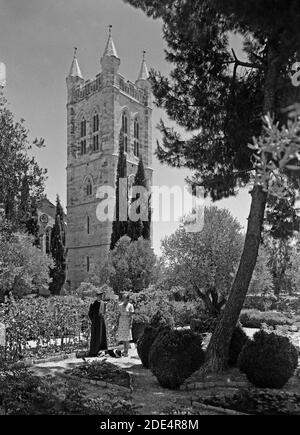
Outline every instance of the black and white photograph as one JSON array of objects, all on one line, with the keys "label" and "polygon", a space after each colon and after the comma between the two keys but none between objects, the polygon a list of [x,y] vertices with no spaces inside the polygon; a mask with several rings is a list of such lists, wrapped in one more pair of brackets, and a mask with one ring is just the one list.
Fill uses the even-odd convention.
[{"label": "black and white photograph", "polygon": [[[7,416],[50,416],[49,425],[59,416],[73,419],[71,433],[79,429],[77,417],[84,416],[85,433],[155,431],[159,430],[200,432],[205,415],[300,415],[300,0],[0,0],[0,414],[3,424]],[[26,428],[34,427],[34,420],[27,421]]]}]

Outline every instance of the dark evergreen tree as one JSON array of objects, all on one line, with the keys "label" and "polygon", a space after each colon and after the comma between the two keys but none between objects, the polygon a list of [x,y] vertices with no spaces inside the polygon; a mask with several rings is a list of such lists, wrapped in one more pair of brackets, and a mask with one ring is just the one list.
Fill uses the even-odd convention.
[{"label": "dark evergreen tree", "polygon": [[51,254],[54,260],[54,267],[50,271],[50,277],[52,278],[52,282],[50,285],[50,292],[56,295],[60,294],[62,288],[64,284],[66,275],[66,260],[65,237],[65,224],[64,213],[58,196],[57,195],[56,206],[56,210],[55,223],[52,229],[51,236]]},{"label": "dark evergreen tree", "polygon": [[16,227],[26,232],[34,237],[34,245],[37,246],[39,245],[39,231],[38,220],[37,205],[36,198],[30,195],[30,186],[29,181],[30,177],[26,174],[25,174],[22,181],[21,187],[19,204],[17,216]]},{"label": "dark evergreen tree", "polygon": [[[129,219],[128,229],[127,234],[131,239],[135,241],[142,237],[149,240],[150,238],[150,222],[147,220],[143,221],[139,219],[135,221]],[[147,189],[147,181],[145,173],[142,157],[139,160],[137,171],[134,179],[133,186],[140,186]],[[138,200],[142,202],[147,201],[147,207],[149,208],[150,201],[148,197],[141,197],[138,192],[133,199],[132,197],[131,205],[134,206],[134,202]],[[140,204],[135,210],[136,214],[140,214],[141,210]],[[151,210],[148,208],[148,212],[147,214],[151,221]]]},{"label": "dark evergreen tree", "polygon": [[36,199],[34,197],[30,199],[30,203],[29,214],[28,218],[26,221],[25,226],[27,233],[33,236],[34,238],[34,244],[35,246],[39,246],[39,227],[38,220],[37,203]]},{"label": "dark evergreen tree", "polygon": [[143,223],[143,230],[142,235],[144,239],[149,240],[151,239],[151,220],[152,216],[151,207],[151,195],[149,195],[148,200],[148,220],[144,222]]},{"label": "dark evergreen tree", "polygon": [[30,209],[30,191],[28,179],[28,175],[26,174],[25,174],[22,179],[20,194],[20,197],[18,211],[18,221],[21,227],[25,227],[25,226],[30,214],[29,207]]},{"label": "dark evergreen tree", "polygon": [[[119,138],[119,155],[117,168],[116,181],[116,201],[114,221],[113,220],[111,239],[110,250],[113,250],[118,240],[123,236],[127,234],[128,226],[128,206],[127,208],[128,198],[128,191],[126,187],[126,192],[120,192],[120,183],[119,183],[121,179],[127,179],[127,161],[126,156],[124,152],[124,145],[123,134],[121,130]],[[120,206],[123,207],[126,205],[126,210],[121,210],[121,221],[120,218]],[[127,217],[127,220],[122,219],[126,213]],[[125,194],[126,198],[123,197]]]},{"label": "dark evergreen tree", "polygon": [[[300,34],[299,30],[300,4],[298,0],[132,0],[124,0],[132,5],[143,9],[149,16],[162,19],[164,36],[168,46],[167,59],[174,66],[169,79],[152,71],[151,77],[157,105],[165,109],[169,118],[193,134],[185,141],[177,132],[161,123],[160,129],[163,135],[163,146],[159,147],[157,153],[160,161],[176,167],[184,166],[195,171],[192,183],[203,186],[205,190],[214,200],[234,194],[238,186],[247,184],[253,170],[253,151],[248,146],[253,136],[258,137],[262,132],[262,116],[269,113],[279,122],[285,122],[284,108],[293,106],[297,97],[297,89],[291,85],[290,73],[300,51]],[[223,370],[226,366],[230,343],[251,279],[257,258],[268,195],[261,185],[255,185],[251,193],[252,199],[244,248],[229,298],[218,324],[213,333],[207,352],[207,362],[200,373]],[[242,43],[240,57],[231,47],[229,34],[238,34]]]}]

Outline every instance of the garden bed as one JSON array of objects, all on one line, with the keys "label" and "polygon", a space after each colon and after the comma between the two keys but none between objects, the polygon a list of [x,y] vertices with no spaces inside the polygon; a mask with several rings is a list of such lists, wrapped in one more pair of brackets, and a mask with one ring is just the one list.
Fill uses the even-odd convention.
[{"label": "garden bed", "polygon": [[218,394],[205,398],[201,397],[195,402],[195,406],[208,406],[223,410],[232,411],[254,415],[300,415],[300,394],[296,393],[292,393],[280,390],[262,389],[263,390],[251,388],[252,389],[242,389],[232,394],[228,393]]},{"label": "garden bed", "polygon": [[88,362],[81,365],[65,371],[64,376],[97,385],[107,388],[118,388],[125,391],[132,391],[132,382],[131,375],[125,370],[115,366],[115,365],[104,360],[105,361]]}]

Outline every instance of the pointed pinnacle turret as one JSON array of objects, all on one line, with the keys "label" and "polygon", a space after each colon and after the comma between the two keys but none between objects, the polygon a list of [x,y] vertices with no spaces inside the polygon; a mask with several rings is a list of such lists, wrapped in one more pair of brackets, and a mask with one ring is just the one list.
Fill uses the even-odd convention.
[{"label": "pointed pinnacle turret", "polygon": [[112,38],[112,25],[110,25],[109,28],[109,35],[108,39],[103,56],[103,57],[108,56],[110,57],[111,56],[118,58],[119,58]]},{"label": "pointed pinnacle turret", "polygon": [[143,54],[142,63],[138,77],[137,81],[138,80],[148,80],[149,76],[149,73],[145,58],[146,52],[144,49]]},{"label": "pointed pinnacle turret", "polygon": [[78,48],[74,47],[74,55],[70,70],[69,75],[69,76],[74,77],[84,78],[83,77],[78,63],[77,56],[77,49]]}]

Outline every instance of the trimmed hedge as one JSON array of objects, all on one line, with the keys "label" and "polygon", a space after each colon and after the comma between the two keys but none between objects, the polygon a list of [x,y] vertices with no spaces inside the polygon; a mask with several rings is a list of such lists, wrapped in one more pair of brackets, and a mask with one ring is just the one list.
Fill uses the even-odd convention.
[{"label": "trimmed hedge", "polygon": [[250,309],[248,310],[242,310],[240,317],[240,321],[243,327],[256,328],[260,328],[262,324],[266,324],[274,327],[278,325],[292,325],[294,321],[283,314],[275,311],[266,311],[262,312],[254,309]]},{"label": "trimmed hedge", "polygon": [[250,340],[247,335],[243,330],[243,329],[237,326],[234,330],[231,341],[229,351],[229,355],[228,366],[233,367],[237,365],[238,358],[243,348]]},{"label": "trimmed hedge", "polygon": [[202,348],[202,340],[200,335],[188,330],[162,330],[158,335],[152,345],[149,356],[149,365],[152,372],[156,377],[161,386],[165,388],[176,389],[194,372],[199,369],[204,362],[205,354]]},{"label": "trimmed hedge", "polygon": [[142,363],[143,367],[149,369],[149,353],[152,345],[157,336],[161,330],[166,329],[171,329],[175,326],[174,321],[172,316],[159,310],[150,320],[150,325],[146,327],[142,335],[139,339],[137,343],[137,351]]},{"label": "trimmed hedge", "polygon": [[143,367],[148,369],[149,367],[149,355],[151,347],[157,336],[159,332],[159,330],[150,326],[147,326],[144,331],[143,335],[140,338],[137,343],[137,351],[138,355],[141,360]]},{"label": "trimmed hedge", "polygon": [[245,373],[250,382],[257,387],[264,388],[279,388],[283,387],[293,374],[298,365],[298,353],[296,349],[287,337],[280,336],[274,333],[268,333],[265,331],[259,331],[254,335],[253,340],[244,346],[238,360],[238,365],[241,372]]}]

